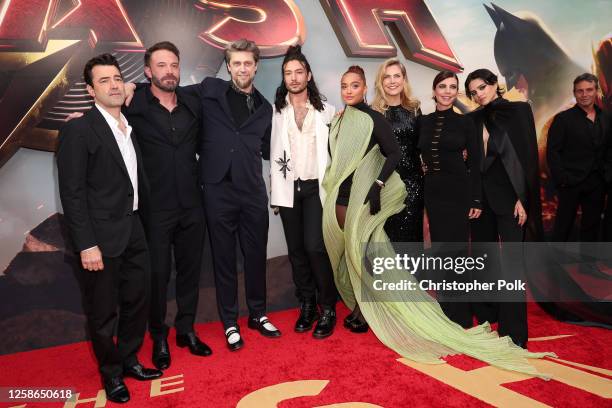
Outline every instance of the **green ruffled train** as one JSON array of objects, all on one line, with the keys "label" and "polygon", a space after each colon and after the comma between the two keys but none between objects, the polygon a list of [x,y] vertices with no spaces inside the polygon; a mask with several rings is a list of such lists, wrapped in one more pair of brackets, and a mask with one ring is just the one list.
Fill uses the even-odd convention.
[{"label": "green ruffled train", "polygon": [[[376,145],[365,155],[374,123],[369,115],[351,107],[347,107],[342,116],[333,120],[329,140],[332,159],[323,182],[327,195],[323,210],[323,233],[326,246],[334,272],[335,283],[344,302],[351,310],[357,302],[365,318],[375,334],[384,344],[405,358],[424,363],[444,363],[441,357],[461,353],[475,358],[497,367],[536,376],[547,379],[548,375],[539,372],[528,362],[527,358],[557,357],[554,353],[534,353],[517,346],[507,337],[499,337],[487,323],[466,330],[446,317],[438,303],[426,291],[414,290],[394,292],[392,301],[388,293],[373,290],[373,276],[369,273],[362,273],[364,257],[371,262],[374,257],[388,257],[395,258],[396,254],[383,228],[386,220],[403,209],[407,190],[397,173],[393,173],[381,191],[381,211],[375,215],[370,214],[368,205],[363,204],[368,191],[380,172],[385,159]],[[354,173],[344,230],[337,223],[335,207],[340,183]],[[385,281],[397,281],[406,279],[416,282],[414,277],[405,271],[385,269]]]}]

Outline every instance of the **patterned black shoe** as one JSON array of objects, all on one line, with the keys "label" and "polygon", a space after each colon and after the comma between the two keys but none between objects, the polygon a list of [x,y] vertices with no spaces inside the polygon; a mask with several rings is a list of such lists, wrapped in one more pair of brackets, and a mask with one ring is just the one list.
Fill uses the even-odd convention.
[{"label": "patterned black shoe", "polygon": [[277,338],[281,336],[281,332],[270,322],[266,316],[262,316],[257,318],[251,316],[248,320],[248,327],[255,330],[259,331],[263,336],[271,338]]},{"label": "patterned black shoe", "polygon": [[240,335],[239,328],[234,326],[228,328],[225,332],[226,340],[227,345],[230,351],[236,351],[240,349],[245,345]]}]

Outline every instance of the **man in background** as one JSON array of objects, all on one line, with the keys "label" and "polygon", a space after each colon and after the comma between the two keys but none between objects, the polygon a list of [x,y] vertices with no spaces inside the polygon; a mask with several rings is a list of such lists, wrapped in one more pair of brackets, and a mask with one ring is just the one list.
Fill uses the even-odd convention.
[{"label": "man in background", "polygon": [[606,114],[595,103],[599,87],[597,77],[587,72],[575,78],[572,89],[577,103],[571,108],[556,115],[549,129],[547,145],[547,162],[554,182],[558,190],[558,204],[553,233],[553,242],[564,242],[568,240],[576,217],[578,206],[582,211],[579,240],[583,242],[593,242],[598,240],[605,195],[605,168],[609,160],[610,138],[610,121]]}]

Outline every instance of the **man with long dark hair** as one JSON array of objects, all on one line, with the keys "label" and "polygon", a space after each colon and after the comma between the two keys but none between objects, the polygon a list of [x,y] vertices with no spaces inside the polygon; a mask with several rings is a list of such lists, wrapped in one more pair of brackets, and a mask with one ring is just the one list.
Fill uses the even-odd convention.
[{"label": "man with long dark hair", "polygon": [[295,326],[295,332],[308,332],[318,318],[313,334],[314,338],[326,338],[333,333],[336,321],[335,308],[337,297],[331,266],[324,245],[322,231],[322,205],[326,194],[321,186],[328,159],[328,125],[334,116],[335,108],[325,102],[318,90],[309,64],[299,45],[289,47],[282,64],[282,81],[276,92],[271,139],[271,204],[281,217],[287,244],[297,296],[301,303],[301,311]]}]

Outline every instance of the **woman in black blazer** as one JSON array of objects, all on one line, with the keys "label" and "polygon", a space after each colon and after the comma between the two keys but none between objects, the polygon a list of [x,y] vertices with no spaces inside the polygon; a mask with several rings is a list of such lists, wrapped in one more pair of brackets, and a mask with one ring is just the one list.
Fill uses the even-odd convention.
[{"label": "woman in black blazer", "polygon": [[[502,258],[504,267],[501,274],[497,273],[495,278],[518,279],[522,278],[524,268],[521,249],[515,245],[503,246],[504,242],[521,242],[525,240],[542,240],[543,230],[542,228],[537,140],[533,115],[529,104],[525,102],[510,102],[500,97],[502,93],[498,85],[497,76],[487,69],[479,69],[469,74],[465,82],[466,94],[481,106],[470,114],[474,121],[478,135],[482,137],[482,162],[481,166],[482,178],[483,211],[480,217],[472,221],[472,241],[494,243],[502,242]],[[479,320],[499,321],[499,335],[509,335],[517,345],[525,347],[527,340],[527,317],[525,302],[499,302],[493,305],[482,304],[476,305],[475,311]]]}]

